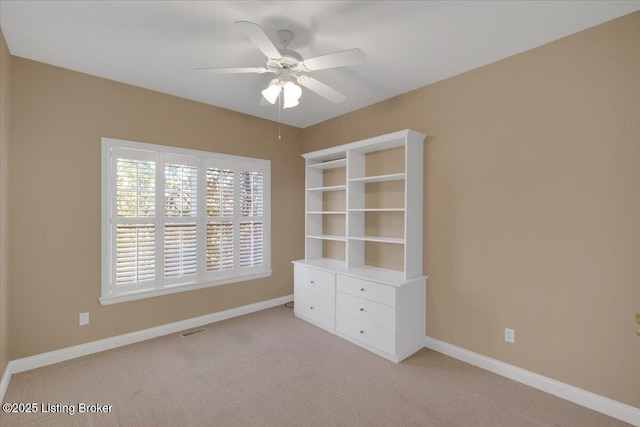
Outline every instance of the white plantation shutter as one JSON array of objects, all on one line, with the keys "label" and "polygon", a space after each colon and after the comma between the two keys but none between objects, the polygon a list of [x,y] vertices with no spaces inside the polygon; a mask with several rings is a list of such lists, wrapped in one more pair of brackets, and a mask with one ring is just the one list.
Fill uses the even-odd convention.
[{"label": "white plantation shutter", "polygon": [[233,269],[234,248],[233,227],[233,222],[209,222],[207,225],[207,242],[206,257],[207,271],[217,271]]},{"label": "white plantation shutter", "polygon": [[155,163],[149,160],[129,159],[116,159],[117,174],[116,187],[116,240],[115,281],[116,285],[134,284],[155,279],[155,225],[153,221],[155,217]]},{"label": "white plantation shutter", "polygon": [[102,196],[103,204],[103,277],[101,302],[105,304],[262,277],[270,276],[269,161],[263,160],[102,138],[103,180]]},{"label": "white plantation shutter", "polygon": [[240,267],[251,267],[263,264],[263,222],[253,221],[251,222],[240,222]]},{"label": "white plantation shutter", "polygon": [[239,247],[240,267],[251,267],[262,265],[264,261],[263,256],[264,237],[263,232],[264,198],[264,179],[263,174],[255,171],[240,171],[240,194],[241,218],[250,221],[241,221],[239,226],[240,238]]},{"label": "white plantation shutter", "polygon": [[195,274],[197,270],[197,244],[196,225],[167,224],[164,229],[164,277],[176,277]]},{"label": "white plantation shutter", "polygon": [[185,165],[167,164],[165,166],[164,186],[165,200],[164,204],[165,216],[170,217],[190,217],[195,218],[197,215],[197,167]]},{"label": "white plantation shutter", "polygon": [[164,278],[177,278],[197,274],[197,195],[198,191],[197,178],[197,166],[182,164],[164,164],[164,213],[165,217],[164,236]]},{"label": "white plantation shutter", "polygon": [[206,171],[207,191],[207,202],[206,255],[207,271],[233,270],[234,266],[234,228],[233,224],[234,208],[234,172],[229,165],[221,163],[220,166],[207,167]]},{"label": "white plantation shutter", "polygon": [[207,216],[212,217],[233,217],[234,193],[234,172],[228,169],[214,168],[207,168],[207,173],[206,177],[207,183]]},{"label": "white plantation shutter", "polygon": [[130,159],[117,159],[117,185],[116,194],[117,216],[123,218],[151,218],[155,216],[155,163],[152,161],[146,161]]},{"label": "white plantation shutter", "polygon": [[240,192],[241,216],[252,216],[261,217],[263,214],[263,201],[264,197],[263,176],[261,173],[250,171],[240,171]]},{"label": "white plantation shutter", "polygon": [[149,226],[133,225],[117,225],[116,266],[116,284],[122,284],[140,282],[148,280],[153,280],[155,277],[155,228],[153,225]]}]

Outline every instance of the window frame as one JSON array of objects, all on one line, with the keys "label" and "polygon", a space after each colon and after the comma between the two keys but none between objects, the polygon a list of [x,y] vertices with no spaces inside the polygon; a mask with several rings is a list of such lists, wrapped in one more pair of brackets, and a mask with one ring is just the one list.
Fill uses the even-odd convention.
[{"label": "window frame", "polygon": [[[271,181],[269,160],[145,143],[102,137],[101,142],[101,288],[100,304],[106,305],[205,288],[267,277],[271,276]],[[223,165],[234,169],[234,189],[239,189],[239,170],[263,173],[263,265],[247,267],[234,266],[233,271],[207,271],[206,257],[207,243],[207,186],[206,182],[207,169],[213,165]],[[116,202],[117,181],[116,158],[120,153],[128,153],[122,158],[142,160],[154,159],[156,172],[155,189],[155,216],[146,221],[155,225],[155,278],[144,286],[130,285],[116,285],[115,275],[116,267],[116,251],[115,238],[118,222]],[[195,165],[197,169],[196,229],[197,251],[197,272],[188,280],[178,280],[164,277],[164,227],[168,224],[187,221],[182,217],[165,216],[164,168],[166,164],[175,164],[174,159],[186,159],[185,165]],[[234,224],[243,220],[238,208],[240,192],[234,191]],[[234,260],[239,260],[238,255],[240,240],[239,234],[234,240]]]}]

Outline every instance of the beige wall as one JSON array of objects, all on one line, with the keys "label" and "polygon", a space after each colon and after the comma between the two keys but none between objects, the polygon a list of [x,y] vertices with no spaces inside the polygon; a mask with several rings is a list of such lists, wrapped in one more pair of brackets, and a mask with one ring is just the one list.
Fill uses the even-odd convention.
[{"label": "beige wall", "polygon": [[[640,344],[635,336],[634,312],[640,311],[640,72],[640,11],[552,43],[303,130],[305,152],[407,128],[430,134],[425,145],[425,274],[431,276],[427,284],[427,335],[640,408]],[[503,342],[504,327],[516,329],[516,345]]]},{"label": "beige wall", "polygon": [[[304,166],[300,156],[301,130],[283,125],[281,141],[276,123],[20,58],[13,57],[13,65],[10,157],[11,269],[10,358],[15,359],[287,295],[293,293],[291,260],[303,257],[303,211],[290,206],[302,206],[304,197]],[[272,277],[189,292],[106,306],[100,306],[100,137],[107,137],[270,159],[272,175]],[[86,311],[90,313],[90,325],[78,327],[78,314]]]},{"label": "beige wall", "polygon": [[0,31],[0,376],[2,376],[9,360],[9,331],[8,327],[9,323],[8,284],[8,233],[9,229],[8,222],[8,165],[9,123],[11,72],[11,63],[12,59],[1,30]]}]

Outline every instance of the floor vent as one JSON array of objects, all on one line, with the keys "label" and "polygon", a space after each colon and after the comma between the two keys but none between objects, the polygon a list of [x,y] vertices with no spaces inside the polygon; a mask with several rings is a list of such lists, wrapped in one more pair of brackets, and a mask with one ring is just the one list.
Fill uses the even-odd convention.
[{"label": "floor vent", "polygon": [[201,328],[199,329],[187,332],[181,333],[180,336],[184,338],[184,337],[188,337],[205,332],[207,332],[207,329],[205,328]]}]

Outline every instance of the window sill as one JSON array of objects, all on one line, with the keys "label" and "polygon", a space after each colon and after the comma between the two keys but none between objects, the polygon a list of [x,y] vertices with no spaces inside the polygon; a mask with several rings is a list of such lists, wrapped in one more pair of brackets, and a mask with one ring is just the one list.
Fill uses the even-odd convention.
[{"label": "window sill", "polygon": [[103,296],[99,298],[101,305],[108,305],[149,298],[183,292],[201,289],[233,283],[269,277],[273,272],[270,270],[260,272],[241,276],[231,277],[219,280],[194,283],[189,285],[177,285],[160,289],[147,290],[112,296]]}]

